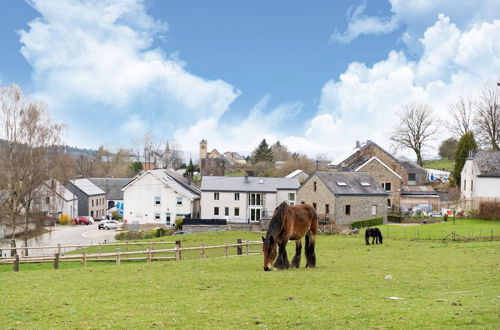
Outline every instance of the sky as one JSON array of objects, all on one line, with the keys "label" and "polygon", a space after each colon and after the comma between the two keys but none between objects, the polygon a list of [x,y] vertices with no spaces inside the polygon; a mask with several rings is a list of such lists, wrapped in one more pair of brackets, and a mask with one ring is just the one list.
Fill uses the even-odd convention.
[{"label": "sky", "polygon": [[68,145],[90,148],[104,146],[110,149],[137,147],[148,133],[156,140],[167,140],[196,158],[200,140],[208,139],[208,148],[249,154],[264,137],[270,144],[279,141],[293,151],[331,158],[354,147],[356,141],[372,140],[391,150],[390,134],[398,124],[397,115],[404,105],[415,102],[428,104],[432,107],[440,133],[426,152],[428,158],[435,157],[438,143],[447,138],[448,107],[462,95],[476,96],[487,85],[495,84],[500,78],[500,2],[493,0],[454,0],[296,1],[250,1],[74,0],[0,0],[0,86],[17,83],[27,96],[45,103],[53,120],[66,125],[64,140]]}]

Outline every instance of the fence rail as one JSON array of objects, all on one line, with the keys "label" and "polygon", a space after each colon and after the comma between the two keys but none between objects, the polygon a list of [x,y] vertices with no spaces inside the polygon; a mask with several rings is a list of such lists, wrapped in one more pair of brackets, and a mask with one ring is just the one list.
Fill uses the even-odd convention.
[{"label": "fence rail", "polygon": [[[63,255],[57,252],[52,256],[35,256],[31,257],[25,256],[23,257],[17,254],[14,257],[0,258],[0,265],[5,265],[12,264],[14,271],[19,271],[19,264],[38,263],[54,263],[54,269],[59,269],[59,262],[80,261],[84,268],[88,262],[114,262],[119,265],[123,261],[143,261],[182,260],[182,253],[190,251],[200,251],[200,259],[206,258],[205,251],[211,249],[224,249],[224,257],[230,257],[229,248],[236,248],[236,255],[243,255],[260,254],[261,251],[250,250],[250,246],[261,246],[263,242],[257,241],[243,241],[239,238],[236,243],[226,243],[218,245],[207,246],[203,244],[199,246],[189,247],[181,247],[181,241],[169,242],[160,242],[166,244],[175,244],[175,248],[163,249],[155,249],[150,246],[147,250],[133,251],[123,251],[119,248],[116,248],[115,252],[95,253],[87,253]],[[158,256],[158,254],[170,254],[174,256]],[[153,241],[146,244],[140,243],[140,245],[152,245]],[[119,244],[107,244],[107,246],[114,246]],[[94,247],[97,245],[88,245],[88,247]],[[64,246],[56,246],[59,248]]]}]

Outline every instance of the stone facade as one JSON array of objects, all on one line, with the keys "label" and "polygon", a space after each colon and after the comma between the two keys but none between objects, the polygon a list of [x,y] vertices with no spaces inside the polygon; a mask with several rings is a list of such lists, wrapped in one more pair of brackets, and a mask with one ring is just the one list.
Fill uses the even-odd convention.
[{"label": "stone facade", "polygon": [[[299,204],[308,204],[314,206],[318,215],[320,220],[327,220],[345,226],[355,221],[378,217],[383,217],[385,223],[387,220],[387,197],[376,195],[334,195],[325,183],[314,173],[301,187],[297,193],[297,200]],[[350,205],[350,214],[346,214],[346,205]]]},{"label": "stone facade", "polygon": [[224,176],[225,172],[225,163],[224,159],[220,158],[202,158],[204,159],[200,159],[200,163],[201,175],[204,176]]},{"label": "stone facade", "polygon": [[[373,178],[385,188],[386,187],[386,191],[389,195],[386,202],[386,207],[392,210],[400,210],[400,195],[402,183],[401,178],[397,176],[381,163],[375,159],[371,161],[365,163],[363,167],[358,170],[360,172],[366,172],[370,174]],[[385,184],[390,182],[390,187]]]}]

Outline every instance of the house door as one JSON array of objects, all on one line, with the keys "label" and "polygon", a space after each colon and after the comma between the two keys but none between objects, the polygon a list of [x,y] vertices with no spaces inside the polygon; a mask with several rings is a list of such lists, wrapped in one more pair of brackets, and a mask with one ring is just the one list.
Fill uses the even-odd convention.
[{"label": "house door", "polygon": [[166,226],[170,226],[171,224],[171,215],[172,214],[168,213],[166,215]]},{"label": "house door", "polygon": [[250,208],[250,220],[253,221],[257,221],[261,219],[261,208]]}]

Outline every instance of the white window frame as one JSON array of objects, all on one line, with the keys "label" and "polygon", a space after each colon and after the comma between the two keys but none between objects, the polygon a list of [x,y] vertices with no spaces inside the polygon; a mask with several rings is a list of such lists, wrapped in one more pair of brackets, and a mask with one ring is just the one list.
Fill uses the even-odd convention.
[{"label": "white window frame", "polygon": [[295,205],[296,203],[296,195],[293,191],[292,193],[288,193],[288,204],[291,205]]},{"label": "white window frame", "polygon": [[161,196],[155,196],[154,199],[154,205],[157,206],[161,206]]},{"label": "white window frame", "polygon": [[183,204],[183,197],[181,196],[176,196],[176,205],[178,206],[182,206]]},{"label": "white window frame", "polygon": [[214,192],[214,200],[217,200],[217,202],[220,198],[220,196],[219,192]]},{"label": "white window frame", "polygon": [[240,199],[240,194],[239,193],[235,193],[234,195],[234,199],[235,201],[239,201]]}]

